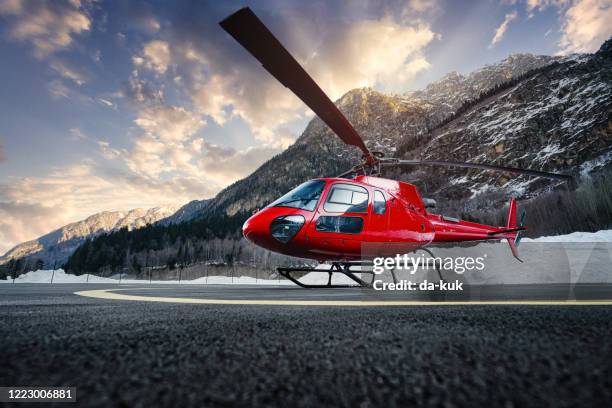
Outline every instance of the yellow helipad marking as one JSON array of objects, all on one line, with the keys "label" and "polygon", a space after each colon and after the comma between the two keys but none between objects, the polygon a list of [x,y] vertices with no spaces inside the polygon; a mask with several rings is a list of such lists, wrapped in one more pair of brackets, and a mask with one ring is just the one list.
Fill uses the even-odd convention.
[{"label": "yellow helipad marking", "polygon": [[513,300],[489,301],[364,301],[342,300],[289,300],[259,299],[226,299],[192,298],[130,295],[114,292],[129,290],[150,290],[150,288],[132,288],[130,289],[115,289],[91,290],[75,292],[76,295],[100,299],[123,300],[168,303],[225,305],[263,305],[286,306],[345,306],[349,307],[394,306],[441,306],[464,305],[554,305],[561,306],[584,305],[612,305],[612,300],[587,300],[583,301],[577,300]]}]

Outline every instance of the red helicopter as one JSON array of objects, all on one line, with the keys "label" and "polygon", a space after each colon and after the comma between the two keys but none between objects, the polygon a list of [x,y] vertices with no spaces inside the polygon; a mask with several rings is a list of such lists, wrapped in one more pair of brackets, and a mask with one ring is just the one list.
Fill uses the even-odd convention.
[{"label": "red helicopter", "polygon": [[[499,227],[470,222],[427,212],[436,202],[421,198],[415,185],[379,177],[383,168],[398,166],[443,166],[473,168],[565,180],[571,176],[540,171],[469,162],[404,160],[384,157],[380,152],[370,152],[363,140],[346,118],[308,74],[249,8],[245,7],[220,22],[221,27],[257,59],[267,71],[288,88],[319,116],[344,143],[358,147],[363,154],[364,161],[338,177],[313,179],[300,185],[253,215],[243,224],[243,235],[251,242],[270,251],[321,262],[331,261],[331,268],[327,271],[311,268],[279,268],[278,272],[302,287],[333,287],[346,285],[331,285],[331,275],[335,272],[344,274],[361,286],[371,285],[361,279],[351,267],[378,256],[393,256],[420,250],[433,254],[424,247],[432,243],[495,240],[506,239],[514,256],[520,261],[517,248],[524,230],[524,212],[518,221],[516,200],[511,198],[506,226]],[[300,282],[292,273],[314,272],[329,272],[328,285],[307,285]]]}]

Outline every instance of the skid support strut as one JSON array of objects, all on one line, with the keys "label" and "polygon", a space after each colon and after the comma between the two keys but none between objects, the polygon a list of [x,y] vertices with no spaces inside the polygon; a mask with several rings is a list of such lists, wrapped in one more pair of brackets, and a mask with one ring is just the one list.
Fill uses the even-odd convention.
[{"label": "skid support strut", "polygon": [[[340,288],[361,287],[368,288],[372,287],[376,275],[374,273],[372,268],[373,264],[371,261],[363,261],[343,262],[337,261],[332,263],[328,269],[317,269],[313,267],[281,267],[277,268],[278,273],[291,281],[297,285],[304,288]],[[300,281],[298,277],[291,274],[299,273],[328,273],[327,284],[311,284]],[[332,277],[335,272],[346,276],[356,283],[354,284],[332,284]],[[440,280],[444,280],[439,263],[434,263],[434,267]],[[390,271],[394,283],[398,283],[398,278],[396,274],[395,265]],[[427,248],[418,248],[417,250],[424,251],[431,258],[435,258],[434,254]],[[364,275],[368,275],[372,278],[368,282],[363,279]]]}]

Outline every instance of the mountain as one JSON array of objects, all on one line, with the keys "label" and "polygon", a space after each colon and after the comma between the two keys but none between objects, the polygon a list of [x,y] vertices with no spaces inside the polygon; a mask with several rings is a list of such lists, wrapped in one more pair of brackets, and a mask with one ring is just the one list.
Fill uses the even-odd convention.
[{"label": "mountain", "polygon": [[78,247],[87,239],[105,233],[123,228],[134,230],[172,216],[176,213],[177,208],[173,206],[165,206],[148,209],[134,209],[126,212],[122,211],[106,211],[92,215],[83,220],[69,224],[36,239],[19,244],[0,257],[0,265],[14,259],[41,260],[48,269],[55,264],[57,266],[62,265],[74,251]]},{"label": "mountain", "polygon": [[513,54],[498,63],[487,65],[466,75],[455,72],[451,72],[435,82],[427,86],[424,90],[406,93],[405,97],[406,103],[417,104],[428,109],[428,116],[438,121],[457,111],[459,107],[467,101],[474,99],[475,97],[511,80],[522,76],[529,72],[549,65],[561,59],[560,57],[556,57],[528,54]]},{"label": "mountain", "polygon": [[[383,152],[388,156],[394,155],[399,147],[409,143],[425,143],[429,138],[430,129],[435,127],[440,121],[452,115],[464,104],[481,94],[528,73],[556,63],[560,58],[527,54],[518,54],[509,57],[495,64],[488,65],[467,75],[452,73],[429,85],[422,91],[407,93],[403,95],[386,95],[368,88],[351,90],[337,101],[338,106],[362,137],[369,149]],[[243,217],[254,210],[264,206],[298,184],[310,178],[336,175],[349,169],[359,161],[359,152],[354,147],[343,144],[319,118],[314,118],[295,144],[263,165],[252,174],[228,187],[217,195],[203,215],[209,219],[222,216],[232,217],[240,213]]]},{"label": "mountain", "polygon": [[[451,73],[420,91],[397,95],[386,95],[368,88],[355,89],[342,96],[336,103],[363,138],[370,149],[384,152],[388,156],[469,161],[485,161],[505,165],[566,172],[577,176],[602,174],[610,165],[611,153],[612,57],[608,40],[597,53],[559,57],[537,56],[526,54],[514,55],[466,75]],[[249,262],[255,251],[241,240],[240,227],[247,217],[303,181],[316,177],[338,175],[359,161],[358,149],[343,144],[320,119],[314,118],[293,145],[264,164],[249,176],[225,188],[191,221],[178,224],[149,226],[126,235],[122,233],[105,235],[79,248],[67,263],[68,269],[77,273],[84,271],[108,271],[126,264],[122,259],[129,257],[133,273],[140,273],[140,266],[168,265],[170,270],[180,257],[183,264],[196,263],[208,258],[211,245],[215,248],[214,257],[232,262],[242,259]],[[591,188],[589,194],[574,194],[578,186],[561,186],[546,179],[526,179],[505,174],[437,168],[418,168],[392,171],[386,175],[415,183],[423,194],[447,203],[446,209],[470,217],[476,202],[489,209],[499,209],[511,194],[523,199],[538,199],[563,190],[567,195],[550,197],[545,205],[537,205],[550,212],[540,215],[546,219],[554,212],[558,219],[592,220],[584,229],[593,228],[593,220],[600,224],[612,221],[612,215],[601,211],[599,188]],[[576,224],[559,224],[559,232],[553,222],[539,222],[548,234],[569,232]],[[570,203],[574,213],[570,216],[560,204]],[[580,200],[584,198],[591,200],[588,212]],[[496,196],[486,191],[496,185]]]},{"label": "mountain", "polygon": [[189,221],[201,215],[203,211],[207,208],[211,201],[210,199],[206,200],[194,200],[184,205],[174,212],[172,215],[157,221],[158,224],[163,225],[177,224]]}]

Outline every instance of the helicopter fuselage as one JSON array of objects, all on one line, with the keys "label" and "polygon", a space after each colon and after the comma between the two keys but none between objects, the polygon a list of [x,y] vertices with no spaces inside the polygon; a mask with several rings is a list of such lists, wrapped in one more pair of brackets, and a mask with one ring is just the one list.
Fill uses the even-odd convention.
[{"label": "helicopter fuselage", "polygon": [[259,246],[275,252],[297,257],[315,259],[319,261],[368,259],[378,256],[393,256],[399,253],[407,253],[434,242],[453,242],[509,238],[514,239],[516,232],[496,233],[506,229],[456,219],[428,213],[422,199],[413,184],[371,176],[358,176],[353,179],[335,178],[323,178],[311,180],[301,185],[250,217],[243,226],[243,234],[250,241]]}]

